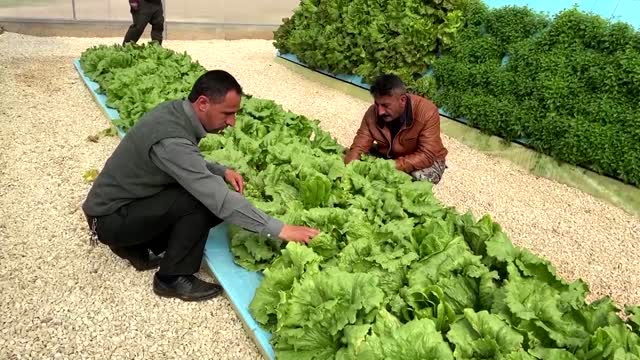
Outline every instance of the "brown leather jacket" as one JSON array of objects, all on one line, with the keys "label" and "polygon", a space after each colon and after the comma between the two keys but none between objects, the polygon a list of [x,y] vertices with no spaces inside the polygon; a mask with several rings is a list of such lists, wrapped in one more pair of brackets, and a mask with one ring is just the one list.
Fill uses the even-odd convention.
[{"label": "brown leather jacket", "polygon": [[391,132],[385,125],[383,120],[379,119],[373,105],[365,112],[361,125],[356,134],[353,143],[345,155],[345,163],[360,159],[361,155],[370,152],[375,140],[378,148],[378,152],[385,157],[395,159],[397,168],[408,173],[429,167],[437,160],[444,161],[448,152],[442,142],[440,135],[440,118],[438,109],[434,103],[422,97],[410,94],[406,105],[411,107],[405,123],[401,128],[390,146]]}]

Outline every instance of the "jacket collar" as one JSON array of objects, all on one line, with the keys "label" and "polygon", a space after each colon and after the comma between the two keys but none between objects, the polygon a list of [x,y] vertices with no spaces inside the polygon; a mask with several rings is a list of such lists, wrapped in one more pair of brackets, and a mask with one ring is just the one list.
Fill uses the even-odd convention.
[{"label": "jacket collar", "polygon": [[188,99],[183,101],[183,108],[188,117],[195,132],[196,137],[198,141],[199,141],[207,135],[207,133],[203,126],[197,117],[193,108],[190,101]]},{"label": "jacket collar", "polygon": [[[404,127],[409,128],[413,123],[413,114],[412,109],[411,98],[409,94],[407,94],[407,100],[404,111],[400,116],[399,119],[402,123],[402,128]],[[386,122],[382,119],[379,116],[376,111],[376,120],[377,124],[380,129],[384,128],[386,126]]]}]

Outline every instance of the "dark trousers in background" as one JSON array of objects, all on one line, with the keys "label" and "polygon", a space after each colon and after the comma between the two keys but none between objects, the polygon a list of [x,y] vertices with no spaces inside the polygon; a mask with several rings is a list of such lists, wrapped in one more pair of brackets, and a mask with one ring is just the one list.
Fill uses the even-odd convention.
[{"label": "dark trousers in background", "polygon": [[97,218],[96,231],[99,241],[110,246],[116,254],[121,250],[147,255],[149,249],[157,255],[166,251],[158,272],[161,275],[188,275],[195,274],[200,268],[205,245],[210,229],[223,221],[212,214],[206,207],[183,188],[179,186],[172,186],[153,196],[135,201],[118,209],[115,213]]},{"label": "dark trousers in background", "polygon": [[125,36],[123,43],[132,42],[137,42],[143,34],[147,24],[151,24],[152,28],[151,33],[151,39],[162,44],[164,27],[165,20],[161,1],[140,0],[138,9],[131,11],[133,20],[133,24],[129,28]]}]

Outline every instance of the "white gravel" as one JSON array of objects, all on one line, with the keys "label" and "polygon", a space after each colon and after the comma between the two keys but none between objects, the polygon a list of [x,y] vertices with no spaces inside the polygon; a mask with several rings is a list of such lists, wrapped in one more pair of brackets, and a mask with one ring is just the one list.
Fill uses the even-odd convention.
[{"label": "white gravel", "polygon": [[[119,43],[121,39],[36,38],[7,33],[0,36],[0,295],[0,359],[36,358],[157,359],[171,358],[244,359],[260,358],[226,298],[194,304],[156,298],[150,287],[153,272],[137,273],[104,247],[89,247],[85,221],[79,208],[89,185],[83,182],[82,173],[91,168],[100,168],[117,143],[117,138],[102,138],[97,144],[85,140],[109,125],[74,70],[71,61],[88,47],[101,43]],[[553,261],[562,276],[586,279],[595,296],[610,295],[619,303],[640,303],[640,219],[574,189],[532,175],[503,160],[484,155],[446,137],[445,142],[450,151],[448,172],[436,190],[438,198],[462,211],[469,209],[479,215],[489,212],[506,230],[513,241]],[[288,109],[317,119],[345,145],[349,144],[369,103],[313,82],[273,61],[275,51],[269,41],[244,40],[240,41],[167,41],[165,46],[188,53],[208,68],[225,68],[237,76],[247,92],[257,96],[274,99]]]},{"label": "white gravel", "polygon": [[[85,139],[107,127],[108,123],[70,63],[79,50],[70,50],[62,40],[24,39],[13,34],[5,34],[0,37],[0,143],[2,147],[0,162],[0,194],[2,201],[0,211],[0,359],[18,358],[115,359],[259,359],[260,355],[242,327],[227,299],[223,297],[203,303],[188,303],[156,297],[151,290],[152,272],[138,273],[103,246],[93,248],[89,245],[85,221],[79,207],[89,186],[81,179],[84,171],[91,168],[100,168],[117,143],[117,138],[104,138],[95,144]],[[44,45],[48,51],[37,48]]]}]

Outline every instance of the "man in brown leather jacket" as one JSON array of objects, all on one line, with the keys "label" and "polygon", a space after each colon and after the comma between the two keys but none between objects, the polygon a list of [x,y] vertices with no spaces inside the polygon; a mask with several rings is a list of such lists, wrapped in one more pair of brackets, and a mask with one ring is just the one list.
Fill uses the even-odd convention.
[{"label": "man in brown leather jacket", "polygon": [[447,166],[445,161],[448,150],[444,147],[440,134],[440,119],[438,109],[434,103],[422,97],[407,93],[406,87],[400,78],[394,75],[383,75],[377,79],[371,87],[370,91],[374,98],[374,103],[366,112],[352,144],[344,158],[345,163],[360,159],[361,155],[367,154],[395,160],[396,168],[410,174],[417,180],[427,180],[435,184],[439,183]]}]

